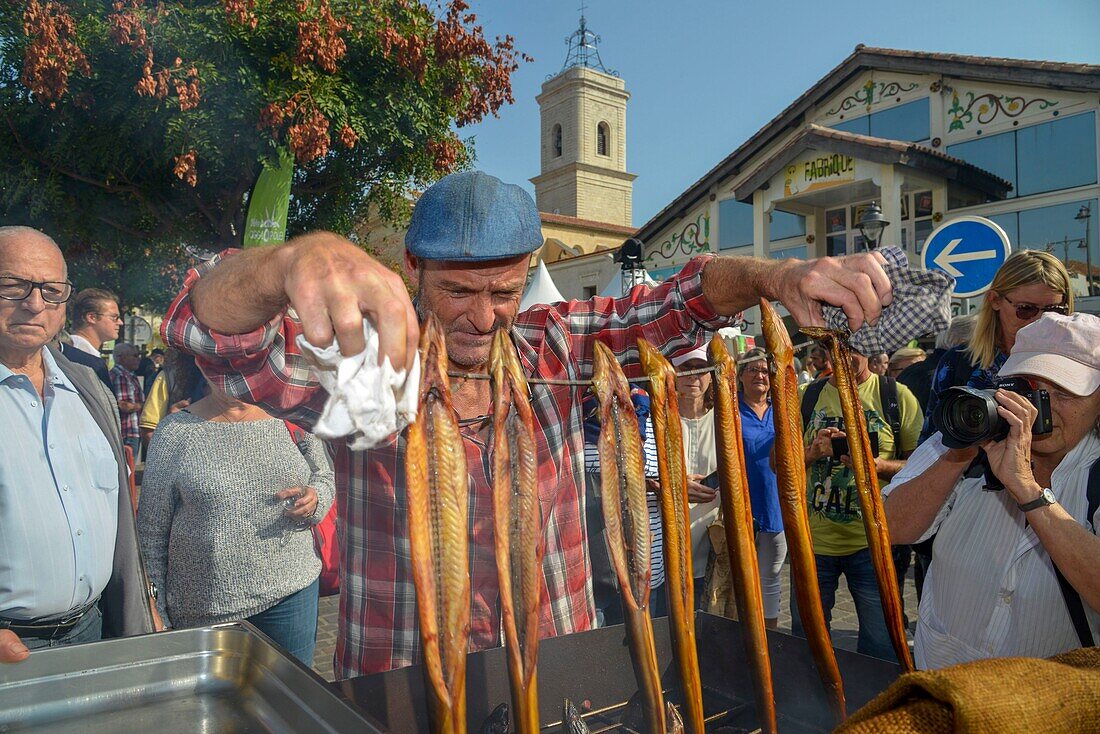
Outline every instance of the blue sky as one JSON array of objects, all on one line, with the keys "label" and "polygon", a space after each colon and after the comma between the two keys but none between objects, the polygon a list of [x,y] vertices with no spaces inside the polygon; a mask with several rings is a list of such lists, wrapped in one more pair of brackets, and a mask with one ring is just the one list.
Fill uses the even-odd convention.
[{"label": "blue sky", "polygon": [[[627,109],[627,168],[638,176],[634,184],[634,224],[640,226],[852,52],[856,44],[904,49],[1100,64],[1100,0],[945,0],[858,2],[851,0],[765,0],[751,3],[740,0],[587,0],[588,26],[603,38],[599,48],[606,67],[618,71],[632,96]],[[513,34],[518,49],[536,58],[513,74],[514,104],[503,109],[499,117],[459,130],[460,137],[475,139],[478,168],[534,191],[528,180],[539,173],[539,118],[535,98],[546,78],[560,71],[568,49],[563,40],[577,28],[580,0],[470,0],[488,36]]]}]

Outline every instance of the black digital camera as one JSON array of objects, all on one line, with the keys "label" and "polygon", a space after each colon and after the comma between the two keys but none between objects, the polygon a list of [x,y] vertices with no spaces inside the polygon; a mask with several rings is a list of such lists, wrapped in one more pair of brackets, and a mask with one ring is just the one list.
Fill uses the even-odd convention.
[{"label": "black digital camera", "polygon": [[1045,389],[1035,387],[1028,379],[1016,376],[999,379],[995,389],[980,389],[965,387],[953,387],[944,391],[933,415],[933,424],[941,432],[943,444],[949,448],[966,448],[987,440],[1001,441],[1008,436],[1009,425],[998,413],[994,395],[998,388],[1024,395],[1037,408],[1038,414],[1032,427],[1032,435],[1049,434],[1052,430],[1052,418],[1049,394]]}]

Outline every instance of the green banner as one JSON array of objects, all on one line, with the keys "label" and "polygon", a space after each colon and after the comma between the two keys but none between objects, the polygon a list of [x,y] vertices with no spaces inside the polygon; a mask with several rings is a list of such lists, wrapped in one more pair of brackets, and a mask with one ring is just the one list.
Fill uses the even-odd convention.
[{"label": "green banner", "polygon": [[242,247],[246,248],[259,246],[279,244],[285,241],[291,184],[294,167],[294,158],[286,148],[280,150],[279,163],[275,166],[265,163],[250,196]]}]

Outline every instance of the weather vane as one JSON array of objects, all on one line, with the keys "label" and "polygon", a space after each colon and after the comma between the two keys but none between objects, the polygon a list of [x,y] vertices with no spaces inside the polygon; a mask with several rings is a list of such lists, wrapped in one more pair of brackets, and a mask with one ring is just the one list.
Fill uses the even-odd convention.
[{"label": "weather vane", "polygon": [[618,72],[605,67],[599,54],[598,45],[601,40],[599,36],[588,29],[585,14],[587,7],[586,0],[581,0],[579,28],[565,40],[569,48],[562,70],[580,66],[595,69],[613,76],[618,76]]}]

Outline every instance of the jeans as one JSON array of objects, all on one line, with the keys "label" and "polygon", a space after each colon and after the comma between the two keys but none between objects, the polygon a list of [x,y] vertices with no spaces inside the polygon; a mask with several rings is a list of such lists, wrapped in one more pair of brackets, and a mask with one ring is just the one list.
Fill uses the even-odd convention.
[{"label": "jeans", "polygon": [[312,666],[316,637],[318,610],[319,581],[315,579],[313,583],[303,589],[288,596],[269,609],[247,618],[247,621],[254,625],[284,649],[307,666]]},{"label": "jeans", "polygon": [[[861,654],[872,656],[894,662],[897,660],[887,629],[877,582],[869,550],[864,549],[848,556],[833,556],[815,555],[822,605],[827,626],[831,621],[831,614],[841,574],[845,576],[849,590],[854,600],[859,624],[857,651]],[[792,576],[791,604],[792,632],[795,636],[805,637],[797,605]]]},{"label": "jeans", "polygon": [[123,444],[130,447],[132,452],[133,460],[136,465],[139,461],[141,445],[141,439],[137,437],[133,438],[123,438]]},{"label": "jeans", "polygon": [[102,638],[102,613],[96,605],[87,612],[78,624],[64,636],[56,639],[20,638],[24,645],[31,650],[98,641]]},{"label": "jeans", "polygon": [[779,615],[781,592],[781,577],[782,569],[787,553],[787,546],[784,532],[757,532],[755,538],[755,544],[761,581],[762,595],[765,619],[777,619]]}]

